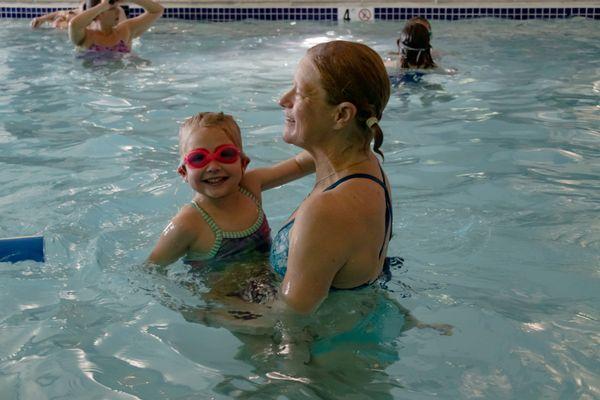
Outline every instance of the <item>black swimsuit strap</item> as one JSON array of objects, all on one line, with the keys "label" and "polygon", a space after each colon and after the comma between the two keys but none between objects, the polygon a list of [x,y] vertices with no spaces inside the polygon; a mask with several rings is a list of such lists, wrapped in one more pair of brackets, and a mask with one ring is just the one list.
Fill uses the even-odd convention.
[{"label": "black swimsuit strap", "polygon": [[[386,206],[385,215],[385,237],[388,237],[388,230],[389,232],[389,237],[391,240],[391,229],[390,227],[393,222],[393,217],[391,199],[385,182],[378,178],[372,175],[368,174],[360,173],[356,173],[341,178],[326,188],[324,191],[332,190],[347,180],[360,178],[364,179],[368,179],[376,183],[382,187],[384,191],[385,197]],[[380,259],[385,247],[386,240],[384,237],[384,240],[379,253]],[[383,179],[385,180],[385,176],[381,167],[379,166]]]},{"label": "black swimsuit strap", "polygon": [[357,174],[352,174],[341,178],[326,188],[324,191],[328,191],[335,188],[341,184],[342,183],[348,180],[358,178],[363,178],[371,180],[375,182],[381,186],[387,191],[387,189],[384,182],[382,181],[378,178],[372,175],[368,174],[360,173],[355,173]]},{"label": "black swimsuit strap", "polygon": [[[382,186],[384,190],[385,197],[386,203],[386,235],[388,232],[388,226],[389,228],[389,235],[388,240],[391,240],[392,235],[393,217],[393,210],[391,201],[391,197],[385,183],[386,177],[380,164],[379,167],[382,176],[383,182]],[[381,258],[382,253],[385,245],[385,241],[380,250],[379,257]]]}]

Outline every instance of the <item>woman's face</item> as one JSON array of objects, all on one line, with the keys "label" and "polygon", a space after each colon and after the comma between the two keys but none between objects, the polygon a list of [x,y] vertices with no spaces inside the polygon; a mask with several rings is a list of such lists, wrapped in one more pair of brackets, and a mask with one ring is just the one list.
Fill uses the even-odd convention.
[{"label": "woman's face", "polygon": [[300,62],[295,74],[292,88],[280,98],[279,103],[284,109],[285,119],[285,126],[283,136],[285,142],[304,148],[310,147],[313,143],[317,143],[319,139],[332,130],[335,112],[335,106],[330,105],[326,99],[326,93],[322,86],[319,72],[311,60],[306,55]]}]

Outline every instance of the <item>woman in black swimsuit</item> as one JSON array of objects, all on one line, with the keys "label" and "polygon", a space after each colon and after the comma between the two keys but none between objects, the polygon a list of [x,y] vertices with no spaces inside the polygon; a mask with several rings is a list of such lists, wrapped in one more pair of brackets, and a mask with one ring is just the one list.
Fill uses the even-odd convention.
[{"label": "woman in black swimsuit", "polygon": [[390,188],[376,153],[383,158],[380,148],[383,141],[383,134],[379,122],[390,95],[390,82],[382,60],[376,52],[364,44],[344,41],[334,41],[311,47],[298,66],[291,89],[279,100],[285,114],[284,140],[308,151],[315,160],[316,178],[313,190],[292,215],[275,237],[270,261],[277,272],[284,277],[279,294],[287,305],[298,313],[311,313],[325,299],[331,289],[349,289],[367,285],[377,280],[383,270],[391,231],[392,216]]}]

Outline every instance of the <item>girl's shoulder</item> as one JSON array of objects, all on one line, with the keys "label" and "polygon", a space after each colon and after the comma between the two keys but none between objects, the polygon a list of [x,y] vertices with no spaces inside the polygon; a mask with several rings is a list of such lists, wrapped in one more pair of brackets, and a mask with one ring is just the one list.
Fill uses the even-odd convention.
[{"label": "girl's shoulder", "polygon": [[252,173],[252,169],[251,171],[246,172],[240,183],[240,189],[243,193],[245,191],[252,195],[255,200],[259,203],[263,202],[262,201],[262,191],[261,182],[256,175]]},{"label": "girl's shoulder", "polygon": [[193,202],[191,202],[181,207],[177,214],[171,219],[170,229],[175,229],[178,233],[184,237],[193,237],[195,242],[200,239],[203,241],[208,239],[205,238],[213,238],[214,235],[212,231],[213,230],[209,222],[210,217],[207,218],[200,207]]},{"label": "girl's shoulder", "polygon": [[199,222],[203,219],[198,205],[194,202],[190,202],[182,206],[177,213],[172,219],[173,222],[176,222],[183,227],[190,227],[197,226]]}]

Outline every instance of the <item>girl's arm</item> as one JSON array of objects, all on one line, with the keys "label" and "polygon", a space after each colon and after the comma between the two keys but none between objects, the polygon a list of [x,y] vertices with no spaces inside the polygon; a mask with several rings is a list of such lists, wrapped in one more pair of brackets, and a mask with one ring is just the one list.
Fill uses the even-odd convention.
[{"label": "girl's arm", "polygon": [[257,184],[261,191],[267,190],[284,184],[303,177],[314,172],[315,168],[314,161],[311,155],[308,152],[304,151],[295,156],[272,166],[253,169],[247,172],[244,179]]},{"label": "girl's arm", "polygon": [[131,33],[131,38],[139,37],[143,33],[150,28],[151,25],[159,18],[163,15],[164,7],[158,3],[152,0],[132,0],[131,2],[144,8],[145,12],[137,17],[128,19],[123,23],[127,24]]},{"label": "girl's arm", "polygon": [[194,230],[189,222],[189,218],[185,218],[185,213],[181,210],[169,223],[164,229],[161,234],[158,241],[150,255],[147,261],[150,263],[163,266],[169,265],[185,255],[195,238]]},{"label": "girl's arm", "polygon": [[71,40],[75,45],[80,46],[85,41],[87,28],[99,14],[111,8],[112,7],[107,0],[102,0],[99,4],[79,14],[72,19],[69,24],[69,36]]}]

